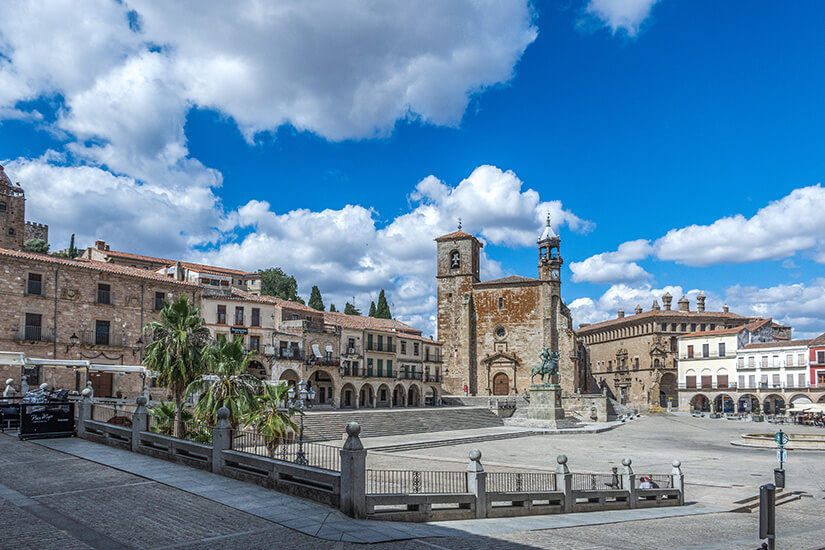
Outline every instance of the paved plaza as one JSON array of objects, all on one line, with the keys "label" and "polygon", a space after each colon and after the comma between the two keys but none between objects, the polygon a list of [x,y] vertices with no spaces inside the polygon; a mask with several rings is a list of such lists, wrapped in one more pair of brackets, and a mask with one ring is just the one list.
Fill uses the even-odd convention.
[{"label": "paved plaza", "polygon": [[[772,430],[774,426],[672,415],[643,417],[604,434],[541,436],[477,443],[490,470],[510,464],[520,468],[551,468],[557,453],[566,452],[575,471],[603,471],[626,456],[633,457],[636,471],[667,472],[673,457],[682,458],[690,507],[415,524],[352,520],[327,507],[216,475],[73,438],[24,443],[9,435],[0,435],[0,548],[287,548],[353,548],[372,541],[378,548],[623,548],[756,548],[757,514],[723,512],[738,495],[754,495],[759,484],[768,481],[776,460],[773,451],[734,447],[728,443],[741,433]],[[779,548],[821,548],[825,543],[825,487],[814,467],[823,460],[821,452],[791,452],[788,465],[788,490],[800,490],[812,495],[778,507]],[[462,470],[468,449],[461,445],[400,453],[370,453],[370,466]]]}]

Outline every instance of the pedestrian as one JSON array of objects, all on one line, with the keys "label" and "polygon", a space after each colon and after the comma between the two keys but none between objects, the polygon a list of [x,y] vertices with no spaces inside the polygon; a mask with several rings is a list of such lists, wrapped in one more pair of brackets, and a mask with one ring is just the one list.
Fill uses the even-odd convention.
[{"label": "pedestrian", "polygon": [[654,488],[652,483],[649,477],[643,477],[642,476],[641,481],[639,488],[642,489],[650,489]]}]

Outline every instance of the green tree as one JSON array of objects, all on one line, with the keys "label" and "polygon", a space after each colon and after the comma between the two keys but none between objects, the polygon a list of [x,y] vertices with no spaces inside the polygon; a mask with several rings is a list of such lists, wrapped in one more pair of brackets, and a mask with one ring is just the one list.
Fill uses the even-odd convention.
[{"label": "green tree", "polygon": [[217,410],[225,406],[230,412],[229,420],[233,428],[237,428],[243,416],[257,407],[256,394],[260,389],[261,384],[258,378],[248,372],[249,363],[258,352],[247,353],[241,338],[228,341],[221,335],[214,344],[207,347],[204,353],[205,373],[213,375],[217,379],[210,380],[200,377],[191,382],[186,389],[186,394],[200,393],[198,401],[194,408],[195,415],[198,420],[212,424],[217,423]]},{"label": "green tree", "polygon": [[384,288],[380,292],[376,308],[375,317],[385,319],[391,319],[392,317],[389,305],[386,298]]},{"label": "green tree", "polygon": [[[148,409],[148,412],[154,419],[153,425],[149,428],[151,432],[171,436],[173,435],[174,431],[176,412],[176,407],[174,402],[160,402]],[[181,418],[183,422],[188,422],[193,419],[193,415],[190,410],[183,409]]]},{"label": "green tree", "polygon": [[66,250],[51,253],[53,256],[71,259],[76,259],[80,255],[80,251],[75,247],[75,234],[72,233],[69,246]]},{"label": "green tree", "polygon": [[184,294],[177,301],[165,303],[160,313],[160,321],[151,322],[143,330],[150,335],[151,341],[144,349],[145,355],[144,364],[146,368],[156,371],[158,384],[170,390],[174,396],[176,425],[174,430],[177,437],[181,436],[184,431],[182,419],[185,393],[188,385],[200,377],[203,370],[203,353],[211,337],[198,308],[193,306],[189,302],[188,296]]},{"label": "green tree", "polygon": [[298,302],[303,305],[304,301],[298,294],[298,286],[294,277],[286,274],[281,268],[276,267],[258,271],[262,278],[262,294],[275,296],[287,300]]},{"label": "green tree", "polygon": [[310,307],[323,312],[325,308],[320,291],[317,285],[313,285],[308,303],[307,305]]},{"label": "green tree", "polygon": [[49,245],[42,239],[36,238],[38,239],[29,239],[24,242],[24,250],[28,252],[47,254],[49,251]]},{"label": "green tree", "polygon": [[348,315],[362,315],[361,311],[352,304],[348,302],[346,302],[344,310],[344,313]]},{"label": "green tree", "polygon": [[329,310],[331,312],[337,312],[337,310],[334,304],[331,304]]},{"label": "green tree", "polygon": [[376,306],[374,301],[371,301],[368,316],[371,317],[376,317],[377,309],[376,311]]},{"label": "green tree", "polygon": [[260,395],[256,396],[258,407],[254,410],[249,412],[243,420],[246,424],[255,428],[257,434],[263,438],[270,457],[274,457],[277,447],[290,431],[297,432],[297,428],[291,418],[297,411],[291,408],[284,410],[281,406],[286,402],[289,386],[285,383],[265,384],[263,390]]}]

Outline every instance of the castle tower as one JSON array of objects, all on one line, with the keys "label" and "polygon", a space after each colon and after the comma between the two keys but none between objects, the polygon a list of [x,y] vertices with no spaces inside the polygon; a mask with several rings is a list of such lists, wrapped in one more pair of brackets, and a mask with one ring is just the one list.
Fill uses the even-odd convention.
[{"label": "castle tower", "polygon": [[0,248],[22,250],[25,236],[25,197],[23,189],[18,185],[13,184],[0,165]]},{"label": "castle tower", "polygon": [[458,231],[436,238],[437,248],[438,339],[444,344],[443,352],[444,364],[444,387],[448,392],[462,396],[466,384],[469,394],[475,394],[477,381],[476,347],[475,336],[475,315],[473,305],[473,284],[479,282],[479,264],[480,250],[483,246],[474,236],[462,231],[460,223]]}]

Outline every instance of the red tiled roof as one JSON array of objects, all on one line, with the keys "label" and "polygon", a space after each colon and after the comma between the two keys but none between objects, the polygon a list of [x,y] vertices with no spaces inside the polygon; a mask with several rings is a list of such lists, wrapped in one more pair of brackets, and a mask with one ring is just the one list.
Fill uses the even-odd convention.
[{"label": "red tiled roof", "polygon": [[401,332],[406,333],[412,333],[412,335],[420,335],[421,331],[394,319],[381,319],[373,317],[352,315],[348,315],[340,312],[324,312],[324,317],[327,322],[339,325],[346,328]]},{"label": "red tiled roof", "polygon": [[120,265],[111,263],[85,259],[73,259],[61,258],[44,254],[33,253],[0,248],[0,256],[13,257],[25,260],[35,261],[55,265],[60,265],[132,277],[160,282],[182,285],[194,288],[201,288],[197,284],[176,280],[170,277],[148,270]]},{"label": "red tiled roof", "polygon": [[484,245],[474,236],[460,230],[444,235],[443,235],[434,239],[436,241],[450,240],[473,239],[477,241],[482,246]]},{"label": "red tiled roof", "polygon": [[[214,274],[219,275],[229,275],[249,277],[251,275],[261,276],[256,273],[249,273],[244,271],[181,261],[181,265],[186,268],[194,271]],[[104,254],[110,256],[127,259],[132,259],[147,262],[162,264],[167,267],[173,267],[177,262],[177,260],[148,256],[126,252],[109,250],[98,250]]]},{"label": "red tiled roof", "polygon": [[231,288],[232,297],[258,303],[263,303],[275,305],[284,308],[303,311],[308,313],[323,314],[323,313],[308,306],[292,301],[285,300],[278,297],[267,295],[255,295],[236,288]]},{"label": "red tiled roof", "polygon": [[781,347],[807,346],[812,340],[776,340],[778,341],[752,343],[745,346],[741,349],[757,349]]},{"label": "red tiled roof", "polygon": [[648,319],[654,317],[682,317],[682,320],[688,320],[692,317],[702,317],[722,319],[732,319],[736,320],[745,319],[745,316],[730,312],[708,312],[669,310],[652,310],[638,314],[630,315],[619,318],[615,318],[581,327],[575,331],[578,333],[594,331],[616,325],[621,325],[625,323],[631,324],[635,321]]},{"label": "red tiled roof", "polygon": [[766,319],[758,319],[756,320],[741,326],[724,329],[718,329],[710,331],[701,331],[685,334],[680,337],[684,338],[688,338],[717,335],[734,334],[746,329],[751,332],[767,324],[772,322],[772,318]]},{"label": "red tiled roof", "polygon": [[825,344],[825,333],[823,333],[823,334],[811,340],[810,340],[809,344],[812,345],[818,345]]},{"label": "red tiled roof", "polygon": [[532,278],[522,276],[513,275],[501,278],[487,281],[483,281],[475,284],[474,286],[489,285],[502,285],[526,283],[535,283],[542,282],[538,279]]}]

